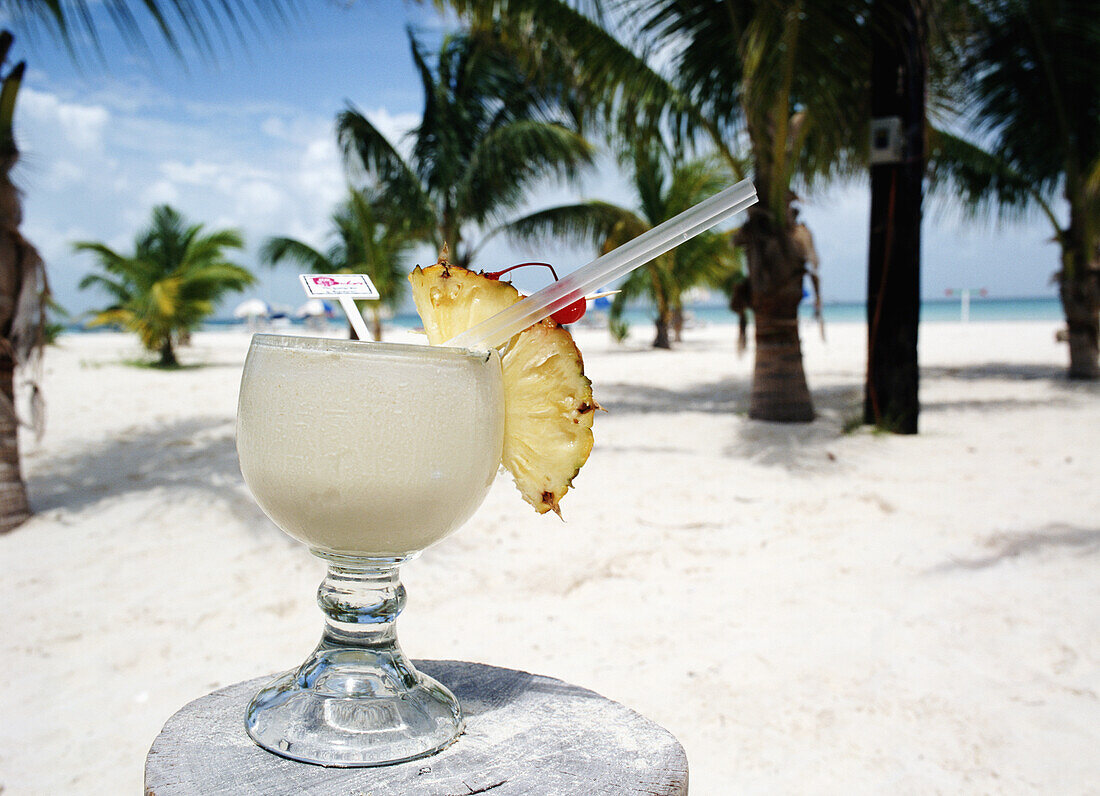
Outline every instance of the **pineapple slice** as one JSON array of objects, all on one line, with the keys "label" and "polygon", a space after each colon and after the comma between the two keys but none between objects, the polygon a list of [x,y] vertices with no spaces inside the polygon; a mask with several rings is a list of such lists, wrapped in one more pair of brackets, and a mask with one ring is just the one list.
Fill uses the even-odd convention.
[{"label": "pineapple slice", "polygon": [[505,435],[502,464],[511,473],[524,499],[540,513],[552,510],[560,516],[559,503],[590,454],[593,445],[592,422],[597,405],[592,396],[591,383],[584,375],[582,357],[568,331],[547,318],[516,335],[502,359],[505,406]]},{"label": "pineapple slice", "polygon": [[417,266],[409,276],[413,289],[414,300],[430,344],[438,345],[510,306],[522,297],[511,284],[490,279],[461,267],[447,264],[444,254],[439,263],[424,269]]},{"label": "pineapple slice", "polygon": [[[505,430],[502,463],[511,474],[524,499],[541,514],[552,510],[560,516],[559,502],[591,452],[593,413],[598,406],[592,397],[591,384],[584,374],[582,357],[569,332],[548,318],[515,335],[501,353],[505,407]],[[410,275],[413,297],[430,343],[436,346],[516,302],[522,298],[513,286],[440,260],[425,270],[418,267]]]}]

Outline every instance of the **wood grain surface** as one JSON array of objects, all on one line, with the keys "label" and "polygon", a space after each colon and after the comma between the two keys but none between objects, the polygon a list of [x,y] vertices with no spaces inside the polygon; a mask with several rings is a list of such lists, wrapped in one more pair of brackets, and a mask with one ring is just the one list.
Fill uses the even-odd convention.
[{"label": "wood grain surface", "polygon": [[229,686],[189,703],[169,719],[147,755],[145,775],[145,796],[179,796],[183,794],[331,794],[335,796],[385,796],[410,793],[419,796],[467,796],[488,792],[491,796],[601,794],[648,794],[662,796],[687,793],[687,761],[683,748],[668,731],[629,709],[594,692],[552,678],[509,669],[458,661],[415,661],[417,668],[448,686],[459,699],[467,721],[466,730],[454,744],[436,755],[400,764],[374,768],[328,768],[286,760],[257,747],[245,734],[243,717],[248,700],[271,678],[263,677]]}]

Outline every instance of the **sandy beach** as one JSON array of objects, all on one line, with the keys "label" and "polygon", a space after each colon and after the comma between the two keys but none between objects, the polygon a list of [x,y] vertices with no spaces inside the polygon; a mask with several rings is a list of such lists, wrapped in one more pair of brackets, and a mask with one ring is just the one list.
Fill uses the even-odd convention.
[{"label": "sandy beach", "polygon": [[[922,433],[903,438],[850,427],[861,410],[865,331],[861,324],[831,324],[827,345],[808,324],[803,330],[806,367],[819,418],[807,426],[766,425],[746,419],[752,356],[737,357],[734,326],[689,329],[677,351],[650,350],[650,328],[638,327],[623,347],[598,330],[577,332],[597,398],[609,412],[597,416],[595,450],[563,504],[564,521],[533,513],[504,474],[469,524],[403,569],[410,600],[400,622],[402,646],[414,657],[463,659],[537,672],[593,689],[669,728],[687,749],[692,794],[771,793],[1100,793],[1100,384],[1068,383],[1053,321],[922,325]],[[238,472],[233,438],[237,390],[248,337],[244,332],[197,333],[181,359],[194,367],[167,373],[126,364],[141,355],[134,337],[112,333],[64,336],[45,361],[48,430],[41,442],[23,439],[25,473],[37,517],[0,540],[0,660],[9,679],[0,693],[0,792],[13,795],[140,793],[146,751],[165,721],[184,704],[218,687],[295,666],[316,643],[322,618],[312,599],[323,566],[271,524],[253,503]]]}]

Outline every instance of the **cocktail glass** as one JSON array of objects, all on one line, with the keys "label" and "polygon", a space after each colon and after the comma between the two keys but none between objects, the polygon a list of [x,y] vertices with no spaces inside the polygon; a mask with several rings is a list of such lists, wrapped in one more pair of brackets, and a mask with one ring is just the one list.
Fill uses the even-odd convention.
[{"label": "cocktail glass", "polygon": [[243,476],[259,506],[281,529],[329,564],[316,598],[326,618],[320,644],[300,667],[279,676],[256,695],[246,711],[246,730],[258,745],[287,758],[330,766],[384,765],[429,755],[447,746],[462,732],[463,720],[457,700],[444,686],[417,671],[398,645],[394,624],[406,601],[398,567],[463,524],[483,501],[500,464],[503,435],[503,397],[500,360],[496,352],[259,334],[251,342],[242,377],[237,420],[237,448]]}]

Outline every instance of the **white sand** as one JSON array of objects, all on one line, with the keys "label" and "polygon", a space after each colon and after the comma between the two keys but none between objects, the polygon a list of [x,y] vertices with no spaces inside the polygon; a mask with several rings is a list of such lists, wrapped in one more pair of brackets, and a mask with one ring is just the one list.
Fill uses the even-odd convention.
[{"label": "white sand", "polygon": [[[806,326],[806,364],[820,416],[811,426],[764,425],[745,418],[752,356],[736,357],[731,326],[692,331],[678,352],[648,351],[648,328],[622,349],[594,331],[578,335],[598,397],[610,412],[597,418],[597,447],[563,506],[567,523],[533,514],[503,476],[469,525],[405,568],[410,601],[400,623],[403,646],[415,657],[460,658],[538,672],[594,689],[650,717],[675,733],[688,752],[693,793],[1098,793],[1100,762],[1100,386],[1068,383],[1054,323],[924,324],[921,435],[907,438],[841,430],[860,411],[864,327],[833,324],[827,346]],[[67,337],[48,357],[49,428],[43,443],[24,442],[25,465],[38,517],[0,540],[0,657],[7,680],[0,692],[0,787],[10,794],[139,792],[147,747],[175,709],[217,687],[296,665],[316,641],[321,619],[312,599],[322,566],[265,520],[243,487],[234,456],[233,419],[245,334],[199,334],[184,357],[202,368],[164,374],[121,364],[138,353],[132,338],[107,334]]]}]

